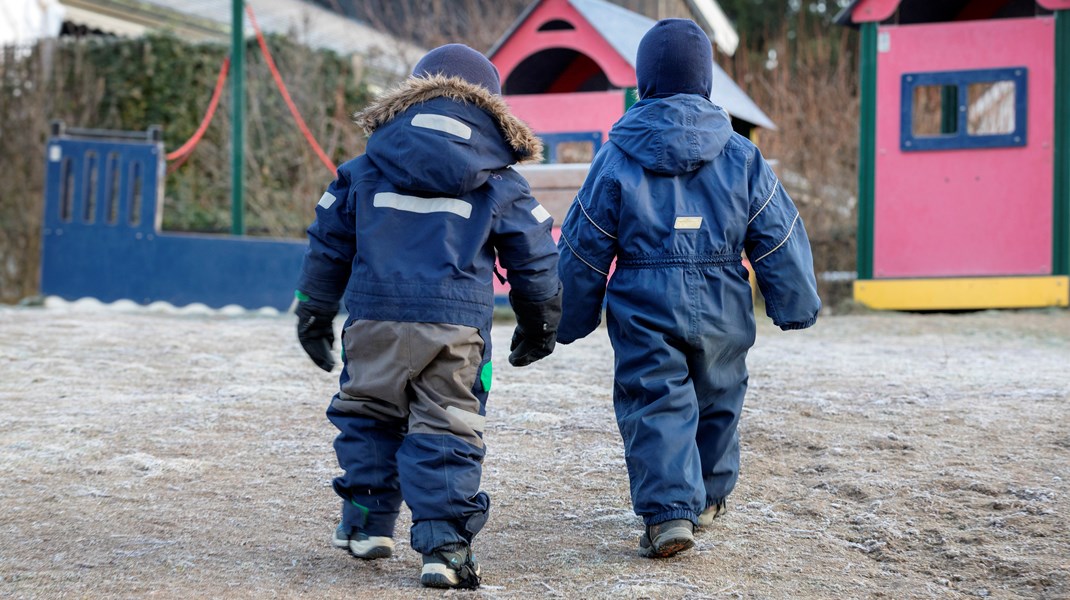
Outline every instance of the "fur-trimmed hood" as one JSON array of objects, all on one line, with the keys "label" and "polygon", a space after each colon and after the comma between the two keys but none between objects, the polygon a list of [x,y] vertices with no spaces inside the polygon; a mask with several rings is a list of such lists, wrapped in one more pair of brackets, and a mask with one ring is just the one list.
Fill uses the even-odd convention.
[{"label": "fur-trimmed hood", "polygon": [[370,136],[378,129],[412,107],[439,98],[445,98],[466,105],[472,105],[486,112],[496,123],[504,140],[512,150],[518,163],[538,163],[542,156],[542,144],[527,124],[513,115],[503,99],[480,86],[469,83],[460,78],[437,75],[430,77],[411,77],[383,95],[363,110],[354,115],[355,122]]}]

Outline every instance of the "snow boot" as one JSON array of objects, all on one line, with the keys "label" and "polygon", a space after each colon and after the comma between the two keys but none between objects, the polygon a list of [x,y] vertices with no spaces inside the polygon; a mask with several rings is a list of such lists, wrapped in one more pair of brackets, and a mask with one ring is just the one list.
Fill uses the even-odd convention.
[{"label": "snow boot", "polygon": [[355,557],[368,560],[391,557],[394,547],[394,542],[392,538],[383,536],[368,536],[365,532],[357,531],[350,535],[346,535],[341,524],[335,531],[332,542],[335,547],[346,550]]},{"label": "snow boot", "polygon": [[705,527],[711,525],[713,521],[727,512],[726,499],[722,498],[720,501],[708,507],[699,515],[697,525],[700,527]]},{"label": "snow boot", "polygon": [[691,521],[684,519],[676,519],[653,525],[647,526],[645,531],[640,538],[638,553],[640,557],[649,558],[666,558],[691,548],[695,545],[693,533],[694,525]]},{"label": "snow boot", "polygon": [[446,588],[477,589],[480,583],[480,568],[468,545],[461,543],[454,543],[438,548],[432,554],[423,555],[423,564],[420,581],[423,586],[434,588]]}]

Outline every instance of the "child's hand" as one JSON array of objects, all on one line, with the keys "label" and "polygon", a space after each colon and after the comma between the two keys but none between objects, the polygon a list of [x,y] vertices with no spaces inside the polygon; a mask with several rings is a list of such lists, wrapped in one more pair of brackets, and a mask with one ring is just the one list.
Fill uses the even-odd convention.
[{"label": "child's hand", "polygon": [[556,340],[556,331],[547,335],[540,335],[533,337],[526,336],[524,330],[518,325],[514,332],[510,346],[511,353],[508,360],[513,366],[520,367],[526,366],[551,354],[555,346]]},{"label": "child's hand", "polygon": [[519,367],[526,366],[551,354],[556,344],[556,334],[562,311],[562,292],[560,288],[553,297],[540,301],[530,301],[516,294],[510,293],[510,301],[517,318],[517,324],[510,346],[511,353],[509,357],[510,364]]},{"label": "child's hand", "polygon": [[299,302],[295,313],[298,317],[297,328],[297,336],[304,350],[317,366],[328,372],[332,371],[336,363],[332,353],[332,349],[335,337],[333,327],[333,319],[337,313],[311,307],[305,302]]}]

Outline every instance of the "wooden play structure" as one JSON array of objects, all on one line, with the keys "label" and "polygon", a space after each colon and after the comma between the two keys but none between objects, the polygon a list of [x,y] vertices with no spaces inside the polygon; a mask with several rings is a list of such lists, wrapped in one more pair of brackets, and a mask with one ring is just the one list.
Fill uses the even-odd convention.
[{"label": "wooden play structure", "polygon": [[837,16],[838,23],[861,28],[861,107],[859,185],[858,274],[854,290],[855,300],[873,309],[936,310],[1070,306],[1070,0],[856,0]]},{"label": "wooden play structure", "polygon": [[[545,143],[547,162],[589,162],[612,126],[636,100],[635,63],[639,42],[655,21],[604,0],[540,0],[532,3],[487,54],[501,74],[504,96],[514,113],[529,124]],[[714,63],[711,99],[731,115],[734,129],[748,136],[754,127],[775,128],[774,124],[743,90]]]}]

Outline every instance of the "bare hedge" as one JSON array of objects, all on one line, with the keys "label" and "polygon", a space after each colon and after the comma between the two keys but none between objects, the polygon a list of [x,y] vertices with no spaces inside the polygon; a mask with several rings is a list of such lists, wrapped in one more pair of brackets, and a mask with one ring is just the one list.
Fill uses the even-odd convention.
[{"label": "bare hedge", "polygon": [[[40,226],[44,186],[44,158],[50,120],[60,119],[72,127],[139,130],[162,124],[166,151],[176,149],[194,133],[203,115],[228,48],[213,44],[190,44],[163,34],[136,39],[45,40],[32,47],[5,47],[0,55],[0,153],[0,261],[0,301],[12,302],[37,293]],[[316,199],[332,176],[314,154],[296,127],[253,40],[246,50],[246,228],[251,235],[300,236],[311,219]],[[367,103],[360,62],[326,51],[311,50],[274,35],[267,42],[294,100],[317,140],[337,164],[362,151],[365,138],[351,123],[351,113]],[[166,177],[163,227],[168,230],[214,232],[230,231],[230,90],[227,84],[209,130],[186,162]]]}]

